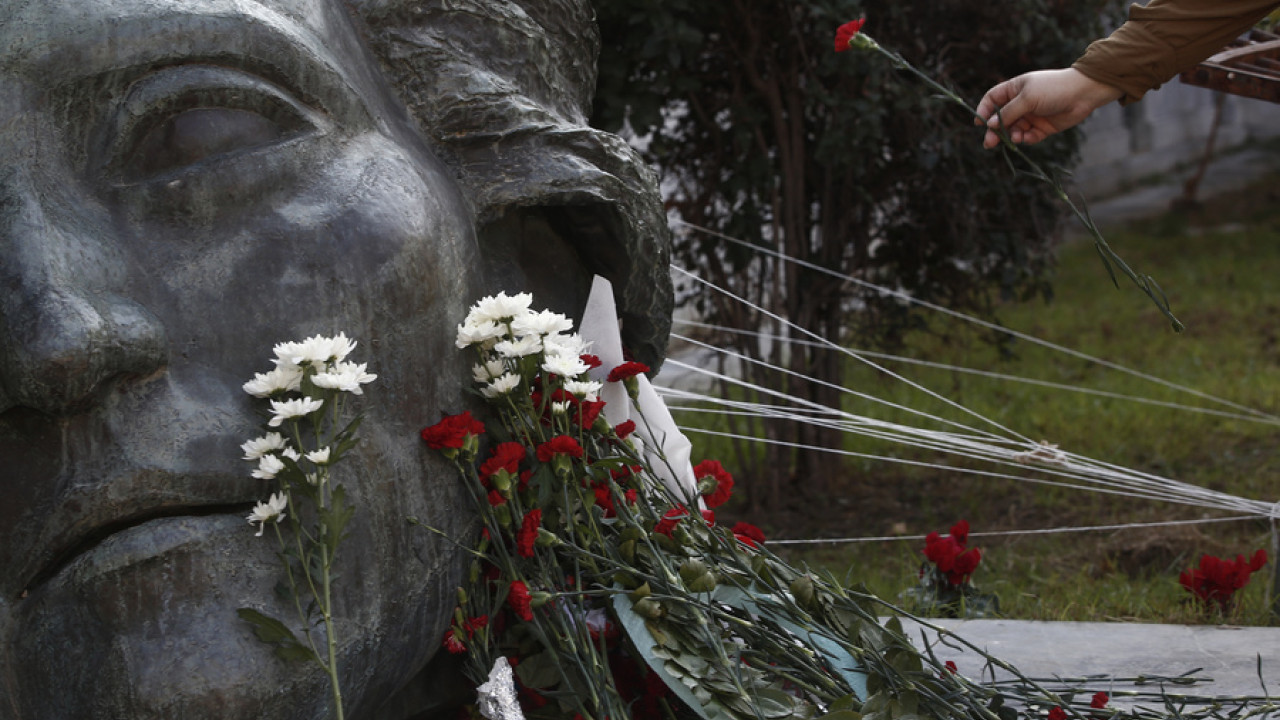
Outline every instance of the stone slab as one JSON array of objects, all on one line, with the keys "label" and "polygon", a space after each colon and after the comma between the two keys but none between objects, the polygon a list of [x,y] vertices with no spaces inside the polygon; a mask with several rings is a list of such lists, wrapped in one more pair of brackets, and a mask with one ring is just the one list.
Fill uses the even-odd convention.
[{"label": "stone slab", "polygon": [[[1044,622],[1019,620],[930,620],[1012,665],[1030,679],[1081,678],[1095,675],[1109,678],[1179,676],[1199,668],[1194,676],[1213,680],[1189,686],[1169,686],[1171,692],[1204,697],[1262,696],[1266,694],[1258,673],[1258,658],[1261,657],[1261,678],[1272,695],[1280,694],[1280,627],[1189,626],[1133,623]],[[983,672],[984,659],[971,649],[958,649],[937,643],[937,631],[912,622],[904,622],[904,627],[919,647],[930,642],[940,660],[954,660],[961,674],[976,679]],[[1087,684],[1091,691],[1153,690],[1152,686],[1138,687],[1097,677]]]}]

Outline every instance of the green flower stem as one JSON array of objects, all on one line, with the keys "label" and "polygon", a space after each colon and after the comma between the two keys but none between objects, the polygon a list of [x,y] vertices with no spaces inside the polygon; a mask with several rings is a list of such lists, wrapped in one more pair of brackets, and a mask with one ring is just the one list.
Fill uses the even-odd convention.
[{"label": "green flower stem", "polygon": [[337,720],[344,720],[343,704],[337,668],[335,628],[332,613],[331,582],[331,560],[327,545],[322,544],[321,548],[323,595],[323,603],[321,608],[324,620],[328,650],[328,663],[325,668],[329,676]]},{"label": "green flower stem", "polygon": [[[1057,179],[1043,169],[1010,140],[1006,132],[1001,128],[997,133],[1003,149],[1017,156],[1029,169],[1032,177],[1049,184],[1059,198],[1071,211],[1091,236],[1112,282],[1118,284],[1112,266],[1116,267],[1147,295],[1161,312],[1170,322],[1175,332],[1181,332],[1186,328],[1172,313],[1167,297],[1152,276],[1135,272],[1109,245],[1086,209],[1073,202]],[[888,59],[894,67],[907,71],[944,97],[965,110],[973,117],[983,120],[976,110],[950,88],[941,84],[908,62],[896,52],[885,48],[865,34],[858,34],[853,40],[850,46],[874,50]]]},{"label": "green flower stem", "polygon": [[[303,632],[312,653],[318,658],[319,653],[310,630],[310,624],[305,622],[305,614],[301,605],[297,582],[290,564],[284,557],[284,564],[290,588],[290,594],[294,602],[295,610],[300,618],[304,620]],[[279,528],[280,523],[276,521],[273,525],[281,551],[282,558],[287,545]],[[292,502],[291,494],[286,493],[290,500],[289,509],[291,513],[295,512]]]}]

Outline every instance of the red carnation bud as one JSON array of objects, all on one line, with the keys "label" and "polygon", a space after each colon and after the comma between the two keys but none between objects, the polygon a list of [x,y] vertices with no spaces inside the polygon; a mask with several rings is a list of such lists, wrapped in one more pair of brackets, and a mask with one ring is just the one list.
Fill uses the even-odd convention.
[{"label": "red carnation bud", "polygon": [[862,28],[866,21],[864,17],[841,25],[837,30],[835,38],[835,52],[842,52],[849,49],[854,38]]}]

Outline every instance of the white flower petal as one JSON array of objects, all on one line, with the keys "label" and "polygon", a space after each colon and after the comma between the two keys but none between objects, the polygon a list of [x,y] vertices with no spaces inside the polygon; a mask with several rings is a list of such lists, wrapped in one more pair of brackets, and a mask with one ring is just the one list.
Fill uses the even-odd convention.
[{"label": "white flower petal", "polygon": [[261,437],[247,441],[239,447],[245,452],[243,459],[251,461],[257,460],[268,453],[286,448],[286,441],[280,433],[271,432]]},{"label": "white flower petal", "polygon": [[528,293],[520,293],[513,296],[507,296],[504,292],[500,292],[496,295],[483,298],[474,305],[469,312],[466,319],[467,324],[488,322],[501,323],[509,322],[528,313],[532,300],[532,295]]},{"label": "white flower petal", "polygon": [[598,399],[598,392],[603,388],[603,383],[591,380],[568,380],[564,382],[564,390],[583,400],[594,401]]},{"label": "white flower petal", "polygon": [[497,343],[494,347],[495,352],[504,357],[511,358],[518,358],[536,354],[542,351],[541,337],[535,335],[529,335],[513,340],[504,340]]},{"label": "white flower petal", "polygon": [[312,379],[313,383],[318,387],[352,393],[358,395],[362,394],[361,385],[369,383],[376,379],[377,375],[366,372],[368,364],[358,364],[346,362],[334,363],[330,371],[317,373]]},{"label": "white flower petal", "polygon": [[284,401],[270,401],[271,407],[274,414],[267,424],[272,427],[279,427],[284,420],[307,415],[320,409],[324,406],[324,401],[307,397],[303,398]]},{"label": "white flower petal", "polygon": [[278,392],[299,390],[303,372],[300,367],[290,364],[283,364],[266,373],[255,373],[254,379],[245,383],[242,387],[245,392],[256,397],[264,398]]},{"label": "white flower petal", "polygon": [[588,371],[588,366],[576,355],[547,355],[542,365],[544,371],[569,379],[574,379]]},{"label": "white flower petal", "polygon": [[519,386],[520,382],[520,377],[512,373],[506,373],[481,389],[481,394],[488,398],[492,398],[508,394]]},{"label": "white flower petal", "polygon": [[562,314],[553,312],[549,310],[538,312],[532,312],[523,314],[513,319],[511,323],[511,330],[516,336],[533,335],[542,336],[561,333],[572,329],[574,322]]},{"label": "white flower petal", "polygon": [[259,479],[273,479],[279,472],[285,468],[283,461],[277,456],[270,454],[266,454],[259,457],[259,465],[251,474],[252,477]]}]

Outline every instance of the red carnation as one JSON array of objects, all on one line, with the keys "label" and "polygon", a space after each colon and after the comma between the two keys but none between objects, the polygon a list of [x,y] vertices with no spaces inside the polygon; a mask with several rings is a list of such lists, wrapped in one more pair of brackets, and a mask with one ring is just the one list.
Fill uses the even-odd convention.
[{"label": "red carnation", "polygon": [[534,546],[537,539],[542,517],[542,509],[534,509],[525,514],[520,530],[516,533],[517,553],[523,557],[530,558],[534,556]]},{"label": "red carnation", "polygon": [[518,475],[520,462],[524,460],[526,455],[526,449],[522,444],[515,442],[503,442],[494,448],[489,458],[480,467],[480,476],[483,481],[487,481],[492,475],[500,470],[506,470],[510,475],[514,476]]},{"label": "red carnation", "polygon": [[704,509],[700,511],[705,523],[710,527],[715,525],[715,516],[713,511],[709,509]]},{"label": "red carnation", "polygon": [[468,637],[474,636],[475,631],[488,625],[488,615],[482,615],[476,617],[470,618],[466,621],[464,629],[466,630]]},{"label": "red carnation", "polygon": [[958,667],[954,661],[949,660],[944,662],[944,666],[946,671],[952,674],[958,674]]},{"label": "red carnation", "polygon": [[445,633],[442,644],[447,651],[453,654],[463,654],[467,652],[467,648],[456,636],[452,628]]},{"label": "red carnation", "polygon": [[837,30],[835,38],[835,52],[842,52],[848,50],[853,39],[861,29],[865,22],[865,18],[861,18],[841,25]]},{"label": "red carnation", "polygon": [[1107,693],[1103,692],[1098,692],[1093,695],[1090,704],[1090,708],[1099,709],[1105,708],[1109,701],[1109,697]]},{"label": "red carnation", "polygon": [[1067,713],[1059,706],[1055,706],[1048,712],[1047,720],[1067,720]]},{"label": "red carnation", "polygon": [[949,536],[941,537],[936,531],[928,534],[923,552],[927,559],[935,565],[938,571],[945,575],[949,583],[956,585],[962,585],[966,583],[981,561],[981,550],[977,548],[965,548],[970,528],[967,521],[961,520],[952,527]]},{"label": "red carnation", "polygon": [[731,528],[732,532],[737,540],[753,548],[757,548],[761,544],[765,543],[765,537],[760,528],[751,524],[744,522],[738,522]]},{"label": "red carnation", "polygon": [[536,454],[539,461],[545,463],[550,462],[558,455],[579,458],[583,457],[583,450],[575,438],[567,435],[560,435],[538,446]]},{"label": "red carnation", "polygon": [[654,532],[671,537],[675,526],[683,519],[688,516],[688,511],[682,504],[667,511],[659,522],[654,526]]},{"label": "red carnation", "polygon": [[1238,555],[1234,561],[1230,561],[1207,555],[1202,556],[1199,567],[1181,573],[1179,583],[1205,605],[1215,604],[1223,612],[1228,612],[1234,604],[1234,593],[1248,584],[1252,573],[1262,569],[1268,560],[1264,550],[1259,549],[1247,562],[1243,555]]},{"label": "red carnation", "polygon": [[580,360],[590,369],[594,369],[599,367],[603,364],[598,356],[590,354],[580,354]]},{"label": "red carnation", "polygon": [[596,484],[593,489],[595,500],[595,505],[603,509],[605,518],[611,518],[616,516],[616,510],[611,490],[606,483],[601,482]]},{"label": "red carnation", "polygon": [[518,617],[525,621],[533,621],[531,602],[531,597],[526,584],[522,581],[517,580],[512,582],[509,587],[507,599],[508,604]]},{"label": "red carnation", "polygon": [[646,365],[642,363],[633,361],[627,361],[611,370],[607,377],[607,382],[620,382],[644,373],[648,372],[650,368]]},{"label": "red carnation", "polygon": [[583,428],[589,428],[593,425],[603,409],[606,403],[603,401],[582,400],[577,407],[579,425]]},{"label": "red carnation", "polygon": [[482,435],[485,429],[483,424],[472,417],[469,410],[457,415],[446,415],[436,424],[423,429],[421,433],[422,438],[430,448],[438,450],[462,449],[468,435]]},{"label": "red carnation", "polygon": [[490,505],[495,507],[503,505],[508,501],[498,490],[491,490],[487,495],[487,499]]},{"label": "red carnation", "polygon": [[718,507],[729,499],[734,483],[732,476],[726,471],[718,461],[712,460],[704,460],[694,467],[694,474],[699,483],[699,490],[703,494],[706,505],[710,508]]},{"label": "red carnation", "polygon": [[948,580],[954,585],[961,585],[967,582],[981,561],[981,550],[977,548],[969,548],[956,556],[954,561],[952,570],[948,573]]},{"label": "red carnation", "polygon": [[617,425],[614,429],[615,433],[619,439],[624,439],[636,430],[636,423],[631,420],[627,420]]}]

